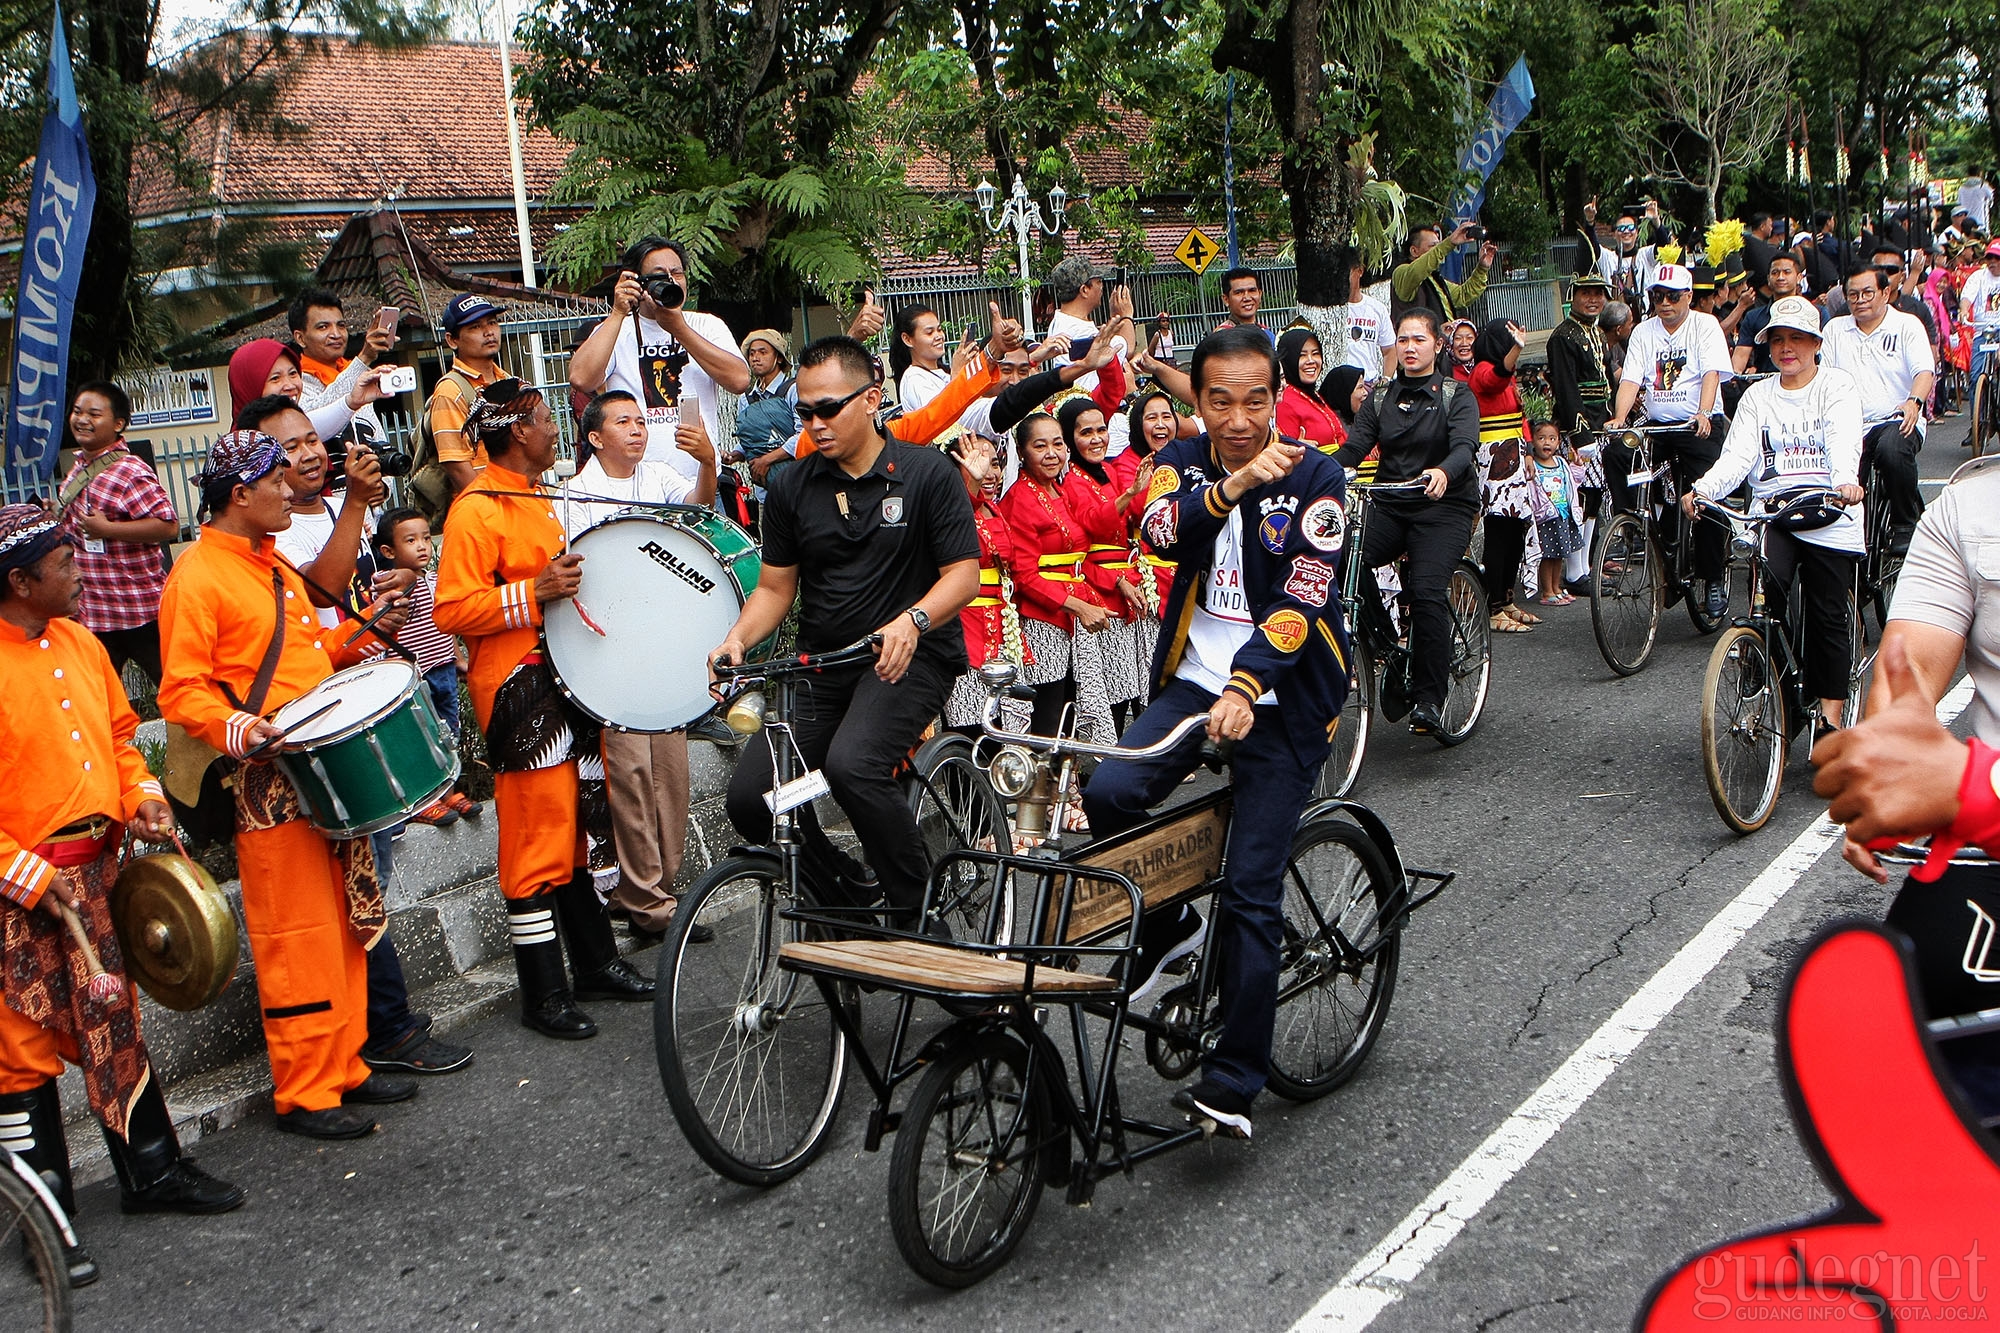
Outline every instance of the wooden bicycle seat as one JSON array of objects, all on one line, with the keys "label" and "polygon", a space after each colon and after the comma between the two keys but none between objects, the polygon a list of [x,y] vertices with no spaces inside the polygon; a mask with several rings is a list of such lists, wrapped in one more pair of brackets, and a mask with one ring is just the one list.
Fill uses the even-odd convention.
[{"label": "wooden bicycle seat", "polygon": [[[786,943],[780,949],[780,962],[793,970],[823,973],[872,984],[955,994],[992,996],[1019,995],[1027,991],[1027,963],[983,955],[945,945],[899,940],[848,940],[844,941]],[[1036,969],[1034,990],[1039,993],[1110,991],[1117,987],[1111,977],[1042,966]]]}]

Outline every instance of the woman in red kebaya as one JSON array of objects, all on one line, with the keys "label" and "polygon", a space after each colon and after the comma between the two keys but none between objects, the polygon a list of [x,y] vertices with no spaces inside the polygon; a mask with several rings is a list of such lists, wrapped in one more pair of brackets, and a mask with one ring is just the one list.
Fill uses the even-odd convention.
[{"label": "woman in red kebaya", "polygon": [[1085,558],[1092,543],[1120,543],[1124,537],[1124,517],[1093,488],[1078,484],[1059,422],[1043,412],[1027,417],[1015,431],[1022,472],[999,504],[1014,546],[1016,601],[1031,662],[1025,667],[1021,681],[1037,689],[1031,726],[1037,734],[1056,734],[1066,705],[1077,704],[1076,733],[1090,742],[1115,741],[1104,679],[1103,653],[1096,640],[1111,622],[1110,605],[1085,579]]},{"label": "woman in red kebaya", "polygon": [[966,432],[951,455],[958,462],[974,511],[980,550],[980,590],[974,601],[960,612],[970,669],[956,681],[943,709],[946,726],[976,738],[980,734],[988,695],[977,673],[988,662],[1004,659],[1020,667],[1033,660],[1026,649],[1018,613],[1007,597],[1015,580],[1013,537],[998,508],[1003,473],[995,446],[983,437]]},{"label": "woman in red kebaya", "polygon": [[1100,406],[1090,399],[1070,398],[1058,410],[1058,420],[1073,461],[1067,484],[1081,489],[1097,503],[1108,503],[1122,520],[1115,536],[1095,536],[1086,548],[1085,581],[1112,616],[1096,643],[1103,657],[1103,676],[1114,730],[1121,733],[1128,717],[1144,707],[1149,660],[1141,657],[1137,623],[1145,612],[1133,556],[1133,541],[1151,468],[1137,469],[1121,487],[1106,462],[1109,440],[1108,424]]},{"label": "woman in red kebaya", "polygon": [[1324,365],[1321,343],[1311,328],[1285,329],[1276,342],[1285,386],[1277,405],[1275,423],[1281,435],[1325,451],[1344,443],[1345,432],[1332,405],[1322,398],[1318,390]]}]

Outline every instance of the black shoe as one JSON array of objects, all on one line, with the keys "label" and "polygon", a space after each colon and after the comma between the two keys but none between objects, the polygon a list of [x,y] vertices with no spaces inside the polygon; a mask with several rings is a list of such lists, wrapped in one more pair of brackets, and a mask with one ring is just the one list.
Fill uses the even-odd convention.
[{"label": "black shoe", "polygon": [[1707,617],[1712,620],[1719,620],[1727,614],[1729,602],[1729,591],[1727,583],[1721,580],[1707,582],[1705,608]]},{"label": "black shoe", "polygon": [[1417,703],[1411,711],[1409,727],[1412,734],[1419,735],[1433,735],[1445,729],[1439,706],[1428,703]]},{"label": "black shoe", "polygon": [[654,998],[657,988],[656,983],[648,979],[626,960],[617,957],[591,975],[577,978],[573,994],[577,1000],[648,1001]]},{"label": "black shoe", "polygon": [[225,1213],[241,1206],[247,1198],[244,1189],[211,1176],[186,1157],[180,1157],[165,1176],[141,1191],[121,1191],[121,1212],[128,1214],[171,1212],[200,1215]]},{"label": "black shoe", "polygon": [[524,1025],[548,1037],[565,1040],[580,1040],[595,1037],[598,1028],[586,1013],[577,1009],[569,992],[559,992],[545,998],[541,1003],[532,1007],[524,1007],[522,1021]]},{"label": "black shoe", "polygon": [[438,1075],[454,1073],[472,1064],[473,1052],[468,1048],[430,1036],[427,1032],[419,1032],[394,1049],[378,1054],[363,1052],[363,1061],[373,1070],[424,1075]]},{"label": "black shoe", "polygon": [[363,1138],[376,1130],[377,1124],[373,1117],[357,1109],[345,1105],[319,1110],[296,1109],[276,1115],[276,1124],[281,1131],[324,1140],[345,1140]]},{"label": "black shoe", "polygon": [[63,1246],[64,1260],[68,1274],[69,1285],[73,1289],[79,1289],[95,1283],[102,1274],[94,1259],[79,1245],[75,1247]]},{"label": "black shoe", "polygon": [[1251,1101],[1204,1075],[1199,1081],[1174,1093],[1171,1104],[1186,1112],[1197,1123],[1204,1121],[1212,1123],[1214,1132],[1223,1136],[1248,1140],[1252,1137]]},{"label": "black shoe", "polygon": [[1561,586],[1566,593],[1579,598],[1588,598],[1591,594],[1591,584],[1589,576],[1577,579],[1564,581]]},{"label": "black shoe", "polygon": [[343,1105],[362,1104],[391,1104],[413,1100],[418,1094],[418,1082],[413,1076],[372,1071],[363,1083],[343,1093]]},{"label": "black shoe", "polygon": [[712,712],[687,727],[686,732],[688,739],[707,741],[721,747],[732,749],[741,743],[743,737],[727,724],[723,718]]}]

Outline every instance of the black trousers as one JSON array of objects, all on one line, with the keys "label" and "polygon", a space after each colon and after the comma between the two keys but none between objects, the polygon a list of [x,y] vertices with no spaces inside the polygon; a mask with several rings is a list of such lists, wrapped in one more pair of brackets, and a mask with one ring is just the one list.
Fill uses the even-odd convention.
[{"label": "black trousers", "polygon": [[1919,471],[1916,457],[1923,443],[1920,429],[1907,437],[1900,435],[1900,421],[1891,420],[1872,428],[1864,438],[1860,471],[1864,484],[1872,466],[1880,472],[1888,498],[1892,526],[1904,547],[1925,509],[1919,484]]},{"label": "black trousers", "polygon": [[162,654],[158,622],[154,620],[131,628],[96,632],[97,636],[109,655],[115,672],[122,673],[127,662],[136,662],[157,689],[162,677]]},{"label": "black trousers", "polygon": [[1846,696],[1852,664],[1850,636],[1850,594],[1855,586],[1857,555],[1828,549],[1772,527],[1767,527],[1765,551],[1770,577],[1765,589],[1766,602],[1784,623],[1788,616],[1789,591],[1795,578],[1801,583],[1803,620],[1801,672],[1809,699],[1838,699]]},{"label": "black trousers", "polygon": [[[805,767],[820,769],[852,826],[892,908],[913,910],[921,906],[930,861],[908,801],[894,772],[940,709],[958,670],[920,651],[902,680],[892,685],[879,680],[871,662],[852,664],[808,679],[800,688],[791,730]],[[744,744],[727,791],[726,808],[733,826],[750,842],[765,843],[772,837],[773,817],[763,798],[773,785],[773,745],[781,741],[768,729]]]},{"label": "black trousers", "polygon": [[[1721,417],[1714,417],[1712,433],[1705,439],[1688,430],[1655,431],[1651,436],[1656,462],[1663,458],[1669,462],[1676,493],[1685,492],[1720,459],[1725,428]],[[1704,514],[1694,521],[1693,574],[1710,582],[1722,578],[1726,562],[1728,530],[1720,521]],[[1635,455],[1614,437],[1604,446],[1603,457],[1607,483],[1616,512],[1632,512],[1634,507],[1629,480]],[[1660,526],[1666,568],[1672,569],[1678,543],[1679,521],[1670,513],[1663,514]],[[1657,488],[1653,494],[1665,504],[1668,498]]]},{"label": "black trousers", "polygon": [[1513,600],[1515,582],[1526,550],[1529,521],[1521,518],[1487,514],[1484,519],[1485,539],[1483,576],[1487,594],[1489,614],[1497,613]]},{"label": "black trousers", "polygon": [[1362,553],[1361,592],[1364,607],[1380,607],[1381,598],[1373,570],[1401,556],[1409,556],[1402,583],[1410,605],[1413,702],[1442,707],[1446,694],[1452,647],[1450,614],[1447,597],[1451,573],[1468,548],[1478,509],[1474,503],[1446,499],[1408,502],[1377,501],[1370,512]]}]

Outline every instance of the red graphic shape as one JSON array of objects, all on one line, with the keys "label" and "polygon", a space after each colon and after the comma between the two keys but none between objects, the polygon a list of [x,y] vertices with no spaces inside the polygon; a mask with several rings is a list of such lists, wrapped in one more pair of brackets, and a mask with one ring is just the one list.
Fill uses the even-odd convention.
[{"label": "red graphic shape", "polygon": [[1873,923],[1846,922],[1824,930],[1789,981],[1780,1011],[1778,1068],[1795,1125],[1823,1180],[1841,1202],[1826,1214],[1706,1250],[1654,1284],[1633,1323],[1642,1333],[1772,1327],[1798,1323],[1885,1330],[1940,1326],[2000,1328],[2000,1163],[1988,1134],[1947,1078],[1920,1024],[1905,943]]}]

